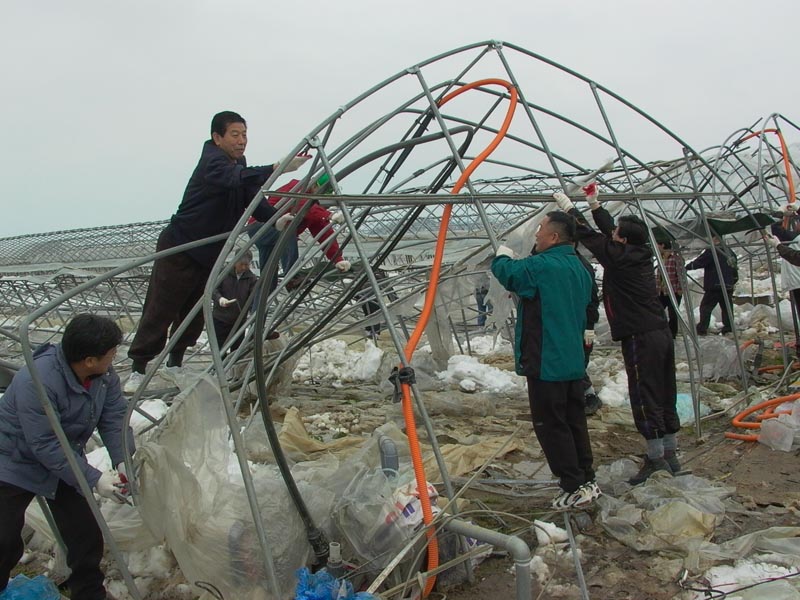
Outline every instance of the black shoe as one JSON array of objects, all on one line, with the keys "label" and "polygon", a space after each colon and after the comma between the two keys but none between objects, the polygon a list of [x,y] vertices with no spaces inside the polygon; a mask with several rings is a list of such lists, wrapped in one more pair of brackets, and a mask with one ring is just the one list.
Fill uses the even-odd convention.
[{"label": "black shoe", "polygon": [[672,474],[672,471],[668,462],[663,458],[658,458],[652,459],[646,456],[645,456],[643,465],[635,476],[628,480],[629,485],[635,486],[645,482],[654,472],[662,470]]},{"label": "black shoe", "polygon": [[597,413],[601,406],[602,406],[602,402],[596,394],[589,394],[584,397],[584,412],[586,416],[591,416]]},{"label": "black shoe", "polygon": [[664,455],[664,459],[669,466],[672,473],[676,473],[682,470],[680,462],[677,456],[676,452],[665,451]]}]

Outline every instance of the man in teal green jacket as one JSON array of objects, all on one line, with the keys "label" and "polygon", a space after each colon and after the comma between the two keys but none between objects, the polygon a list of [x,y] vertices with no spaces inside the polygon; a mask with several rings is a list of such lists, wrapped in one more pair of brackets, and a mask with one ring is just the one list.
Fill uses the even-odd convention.
[{"label": "man in teal green jacket", "polygon": [[583,402],[584,351],[583,344],[587,305],[591,302],[592,279],[578,258],[573,244],[576,227],[575,218],[561,211],[554,211],[547,214],[536,233],[536,254],[514,261],[512,251],[504,246],[499,248],[491,266],[492,273],[505,289],[519,296],[515,336],[516,373],[526,376],[534,430],[553,474],[559,478],[562,491],[553,501],[553,508],[560,510],[585,507],[601,494],[594,480],[593,460]]}]

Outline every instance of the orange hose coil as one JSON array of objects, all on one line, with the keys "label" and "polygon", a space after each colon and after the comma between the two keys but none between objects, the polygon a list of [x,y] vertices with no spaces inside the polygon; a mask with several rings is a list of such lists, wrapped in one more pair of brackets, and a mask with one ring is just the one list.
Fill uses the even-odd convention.
[{"label": "orange hose coil", "polygon": [[[732,420],[732,426],[744,429],[759,429],[761,425],[760,421],[770,418],[774,418],[781,414],[788,414],[788,411],[783,411],[775,412],[774,408],[784,403],[796,400],[800,397],[800,393],[771,399],[750,407],[735,416]],[[742,434],[730,432],[725,432],[725,438],[746,441],[758,441],[759,434]],[[753,416],[759,422],[744,421],[745,418],[761,410],[765,410],[764,414]]]},{"label": "orange hose coil", "polygon": [[[427,491],[427,483],[417,434],[410,387],[409,383],[402,383],[402,405],[409,445],[423,516],[423,522],[427,526],[428,550],[427,565],[429,572],[438,566],[438,542],[434,530],[429,527],[433,519],[430,501]],[[443,97],[437,104],[441,106],[468,90],[488,85],[498,85],[506,88],[509,93],[509,107],[501,128],[487,147],[471,161],[459,178],[451,191],[453,195],[458,194],[474,170],[494,151],[506,134],[511,123],[518,100],[517,89],[509,82],[499,79],[490,78],[477,81],[465,85]],[[430,319],[437,291],[448,227],[453,204],[446,204],[442,215],[431,274],[422,312],[405,348],[405,360],[410,364],[415,350]],[[435,583],[435,576],[431,576],[426,582],[423,592],[423,597],[428,597]]]}]

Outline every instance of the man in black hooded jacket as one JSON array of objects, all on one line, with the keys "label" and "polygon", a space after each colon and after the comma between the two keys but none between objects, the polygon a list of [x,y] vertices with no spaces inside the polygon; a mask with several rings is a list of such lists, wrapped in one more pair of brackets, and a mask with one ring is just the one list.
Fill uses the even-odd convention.
[{"label": "man in black hooded jacket", "polygon": [[564,193],[553,194],[560,208],[573,214],[578,221],[578,239],[595,257],[603,268],[603,301],[613,340],[621,342],[627,377],[630,402],[635,425],[647,443],[647,454],[639,473],[628,481],[633,485],[641,484],[655,471],[677,472],[681,469],[677,454],[677,433],[681,427],[676,407],[677,396],[673,340],[658,295],[653,267],[653,255],[648,243],[646,224],[636,216],[623,216],[616,227],[610,214],[599,204],[596,184],[592,183],[584,188],[594,221],[600,232],[591,228]]}]

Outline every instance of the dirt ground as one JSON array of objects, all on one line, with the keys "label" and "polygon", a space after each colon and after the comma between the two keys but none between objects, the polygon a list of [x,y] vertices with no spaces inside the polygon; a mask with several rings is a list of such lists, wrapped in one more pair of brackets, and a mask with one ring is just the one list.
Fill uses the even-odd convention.
[{"label": "dirt ground", "polygon": [[[800,470],[798,466],[799,452],[776,452],[761,444],[726,440],[722,434],[729,429],[729,416],[705,420],[702,438],[697,439],[692,428],[683,428],[680,439],[682,463],[696,475],[737,488],[733,499],[748,510],[727,515],[711,541],[720,542],[773,526],[797,526],[800,503]],[[440,445],[485,435],[506,436],[519,428],[518,437],[525,441],[524,450],[516,450],[491,462],[481,478],[538,480],[550,478],[530,425],[529,409],[524,395],[513,397],[485,396],[485,402],[475,402],[476,396],[453,390],[424,391],[425,400],[434,400],[429,411]],[[683,568],[679,554],[663,552],[637,552],[608,535],[600,524],[596,510],[573,524],[582,556],[582,566],[590,597],[608,600],[672,599],[681,592],[677,582]],[[393,404],[384,384],[337,387],[319,384],[294,386],[292,397],[279,401],[271,408],[277,420],[293,405],[306,415],[330,412],[334,422],[347,423],[352,434],[367,434],[390,418],[400,422],[399,405]],[[548,507],[556,489],[544,486],[506,485],[486,485],[476,481],[467,492],[469,519],[483,526],[520,536],[535,551],[537,538],[530,524],[535,518],[564,527],[563,515],[553,513]],[[511,557],[493,554],[476,568],[473,582],[435,591],[430,598],[453,600],[514,598],[516,589]],[[589,421],[596,468],[623,458],[636,458],[644,451],[641,439],[632,427],[609,423],[611,412],[605,407]],[[556,557],[543,554],[552,574],[542,585],[533,577],[533,598],[581,598],[571,557]],[[448,404],[434,401],[443,397],[456,399],[470,397],[469,406],[481,409],[452,411]],[[38,572],[35,564],[23,568],[28,573]],[[466,481],[464,477],[455,479],[456,489]],[[501,361],[496,366],[511,367]],[[157,595],[164,600],[173,596]]]}]

